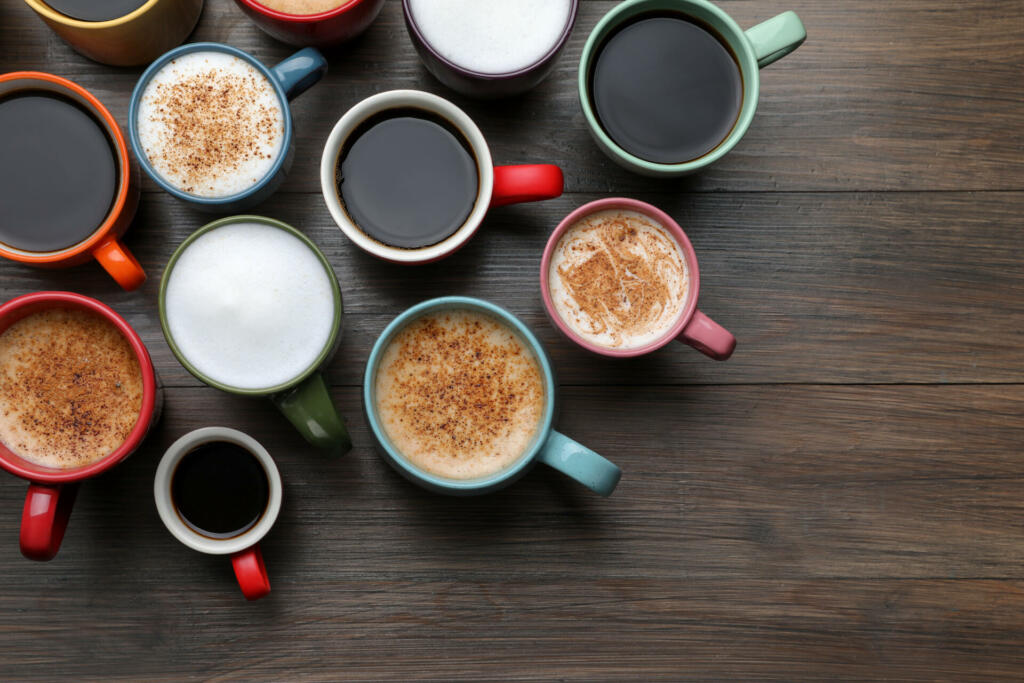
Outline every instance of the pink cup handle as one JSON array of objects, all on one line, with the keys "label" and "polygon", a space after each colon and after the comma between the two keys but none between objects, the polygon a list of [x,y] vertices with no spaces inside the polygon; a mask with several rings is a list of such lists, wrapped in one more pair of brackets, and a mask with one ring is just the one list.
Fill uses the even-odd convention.
[{"label": "pink cup handle", "polygon": [[713,359],[723,361],[728,359],[734,351],[736,346],[736,339],[731,333],[697,309],[690,321],[676,339],[687,344],[700,351]]},{"label": "pink cup handle", "polygon": [[67,526],[77,492],[78,483],[53,485],[33,482],[29,485],[24,507],[20,533],[20,546],[22,554],[29,559],[40,561],[52,560],[57,554]]}]

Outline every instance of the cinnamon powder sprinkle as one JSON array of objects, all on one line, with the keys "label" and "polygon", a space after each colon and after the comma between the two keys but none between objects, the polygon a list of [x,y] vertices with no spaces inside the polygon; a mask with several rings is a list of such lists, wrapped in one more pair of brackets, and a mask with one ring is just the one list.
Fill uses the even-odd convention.
[{"label": "cinnamon powder sprinkle", "polygon": [[[255,69],[244,75],[212,67],[206,70],[187,74],[174,81],[153,83],[146,93],[150,121],[167,142],[158,149],[148,145],[145,150],[147,157],[157,170],[185,192],[202,196],[216,196],[223,193],[217,189],[255,160],[274,158],[266,149],[277,146],[283,134],[283,119],[279,107],[267,105],[268,93],[277,102],[272,88]],[[263,178],[246,179],[253,185]]]},{"label": "cinnamon powder sprinkle", "polygon": [[0,441],[21,457],[46,467],[69,468],[87,465],[108,455],[125,441],[137,421],[141,408],[143,392],[142,377],[137,358],[128,342],[112,324],[97,314],[77,309],[50,309],[26,316],[0,334]]},{"label": "cinnamon powder sprinkle", "polygon": [[463,479],[485,476],[514,463],[530,444],[539,424],[545,400],[540,368],[531,351],[507,326],[481,313],[457,311],[427,316],[410,324],[395,337],[382,359],[376,378],[376,408],[390,440],[400,452],[421,468],[441,476]]},{"label": "cinnamon powder sprinkle", "polygon": [[556,249],[559,259],[554,269],[564,296],[556,304],[561,314],[575,331],[586,336],[598,337],[609,347],[636,345],[652,341],[676,321],[685,305],[688,287],[687,269],[679,247],[663,228],[638,214],[611,211],[595,214],[582,220],[567,231]]}]

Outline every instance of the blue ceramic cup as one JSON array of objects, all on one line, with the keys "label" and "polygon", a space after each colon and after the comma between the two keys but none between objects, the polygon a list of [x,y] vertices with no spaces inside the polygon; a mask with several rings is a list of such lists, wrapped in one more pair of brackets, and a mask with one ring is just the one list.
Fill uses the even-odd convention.
[{"label": "blue ceramic cup", "polygon": [[[129,112],[129,131],[131,143],[141,167],[163,189],[197,209],[210,212],[240,213],[254,207],[274,193],[284,180],[290,168],[294,153],[293,125],[289,102],[320,80],[327,70],[327,62],[323,55],[314,48],[305,48],[285,59],[274,67],[268,68],[248,53],[225,44],[210,42],[200,42],[187,44],[167,52],[153,62],[141,76],[132,93]],[[244,60],[256,68],[273,87],[281,107],[284,130],[282,149],[273,165],[263,178],[242,192],[222,197],[204,197],[191,194],[176,187],[163,178],[151,164],[140,142],[138,124],[140,102],[150,80],[170,61],[190,53],[203,51],[222,52]]]},{"label": "blue ceramic cup", "polygon": [[[364,376],[363,397],[364,409],[371,432],[381,455],[396,471],[410,481],[434,492],[459,496],[477,495],[491,492],[511,484],[529,471],[538,461],[556,469],[604,497],[610,495],[620,480],[621,469],[600,455],[553,429],[556,406],[556,385],[551,364],[538,340],[520,320],[502,308],[478,298],[451,296],[428,300],[408,309],[390,323],[376,341],[369,357]],[[545,399],[541,421],[530,445],[513,464],[498,472],[478,479],[450,479],[430,473],[412,463],[390,442],[377,415],[375,389],[377,371],[384,352],[395,337],[406,325],[423,316],[447,310],[466,310],[487,315],[510,327],[534,354],[542,373]]]}]

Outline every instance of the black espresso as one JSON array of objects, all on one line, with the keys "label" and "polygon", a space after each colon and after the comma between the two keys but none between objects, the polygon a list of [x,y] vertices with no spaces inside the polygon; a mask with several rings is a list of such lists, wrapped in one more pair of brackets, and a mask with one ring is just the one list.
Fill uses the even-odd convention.
[{"label": "black espresso", "polygon": [[112,20],[127,15],[145,4],[148,0],[44,0],[46,5],[58,12],[74,19],[98,22]]},{"label": "black espresso", "polygon": [[444,119],[424,110],[407,108],[390,110],[369,118],[355,129],[340,154],[336,172],[336,180],[341,201],[354,223],[370,237],[388,246],[410,249],[422,248],[440,242],[458,230],[472,211],[478,191],[477,165],[468,143],[457,129]]},{"label": "black espresso", "polygon": [[670,164],[687,162],[702,157],[721,143],[730,133],[738,117],[743,99],[743,81],[737,61],[722,39],[705,27],[677,13],[650,13],[624,25],[606,39],[598,51],[590,76],[592,106],[603,129],[612,140],[626,151],[646,161]]},{"label": "black espresso", "polygon": [[266,473],[260,461],[245,448],[229,442],[211,442],[199,446],[185,455],[179,462],[172,478],[171,491],[173,504],[182,520],[197,533],[216,539],[230,538],[244,533],[258,522],[267,506],[269,498],[269,485]]},{"label": "black espresso", "polygon": [[0,242],[23,251],[44,252],[61,250],[80,242],[98,229],[110,212],[119,184],[118,161],[106,131],[90,113],[70,99],[40,90],[21,90],[0,98]]}]

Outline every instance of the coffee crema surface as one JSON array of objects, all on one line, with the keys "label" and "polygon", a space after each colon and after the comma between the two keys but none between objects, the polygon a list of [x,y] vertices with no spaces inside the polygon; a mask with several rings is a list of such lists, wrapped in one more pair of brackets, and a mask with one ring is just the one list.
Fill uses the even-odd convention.
[{"label": "coffee crema surface", "polygon": [[165,293],[166,327],[178,350],[196,370],[216,382],[240,389],[265,389],[289,382],[307,370],[329,343],[335,313],[332,280],[316,253],[302,240],[283,229],[260,223],[233,223],[203,233],[182,252],[171,271]]},{"label": "coffee crema surface", "polygon": [[552,300],[557,313],[573,332],[588,342],[611,349],[637,348],[658,340],[677,322],[687,305],[689,290],[689,275],[687,263],[679,244],[667,229],[650,217],[634,211],[612,209],[596,212],[576,222],[561,237],[552,254],[547,276]]},{"label": "coffee crema surface", "polygon": [[467,70],[487,74],[503,74],[525,69],[539,62],[556,46],[571,18],[571,0],[411,0],[409,7],[412,17],[426,42],[448,61]]},{"label": "coffee crema surface", "polygon": [[0,335],[0,442],[20,457],[44,467],[66,469],[87,466],[111,454],[126,440],[139,418],[143,396],[143,380],[137,357],[128,341],[114,325],[98,314],[77,309],[56,308],[33,313],[14,323]]},{"label": "coffee crema surface", "polygon": [[196,196],[214,198],[231,196],[247,190],[265,178],[274,166],[282,151],[284,139],[284,115],[274,87],[255,66],[234,55],[211,50],[187,53],[167,63],[149,81],[140,99],[136,123],[139,140],[146,158],[161,177],[180,191]]},{"label": "coffee crema surface", "polygon": [[436,476],[460,480],[475,479],[492,475],[514,464],[528,450],[539,430],[546,401],[542,371],[530,348],[510,327],[490,316],[470,310],[451,310],[432,313],[411,322],[394,336],[382,355],[375,377],[375,410],[390,443],[413,465]]},{"label": "coffee crema surface", "polygon": [[304,15],[316,14],[329,11],[350,3],[353,0],[257,0],[259,4],[276,11],[289,14]]}]

